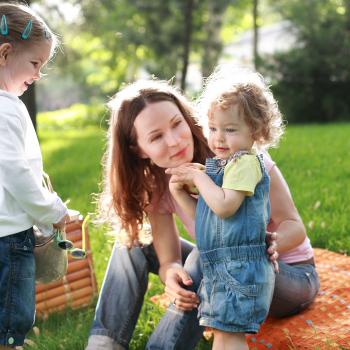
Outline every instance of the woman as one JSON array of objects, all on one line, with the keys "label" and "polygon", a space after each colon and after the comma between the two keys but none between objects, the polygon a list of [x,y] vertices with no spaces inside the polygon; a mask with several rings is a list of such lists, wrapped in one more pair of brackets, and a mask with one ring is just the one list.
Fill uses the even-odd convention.
[{"label": "woman", "polygon": [[[194,236],[194,222],[184,214],[170,195],[168,188],[169,177],[164,173],[164,168],[171,168],[187,162],[204,163],[206,157],[211,155],[201,129],[197,124],[192,106],[178,91],[164,82],[146,80],[131,84],[116,94],[109,104],[112,112],[108,134],[108,148],[105,158],[105,182],[100,201],[100,214],[109,221],[116,223],[117,218],[122,232],[128,237],[130,245],[138,241],[144,224],[149,222],[152,232],[153,244],[128,248],[115,244],[101,290],[89,339],[87,350],[127,349],[139,314],[147,287],[148,272],[158,273],[165,286],[165,290],[173,302],[148,342],[147,349],[193,349],[200,338],[202,331],[197,320],[197,308],[199,301],[195,293],[201,280],[201,272],[198,259],[198,251],[189,243],[179,239],[173,215],[177,214],[190,234]],[[280,260],[280,272],[276,277],[276,285],[270,313],[278,317],[294,314],[308,306],[316,296],[319,284],[313,261],[313,253],[302,222],[294,205],[286,182],[278,169],[268,155],[264,153],[264,161],[270,177],[271,220],[267,229],[275,234]],[[269,248],[273,258],[274,245]]]}]

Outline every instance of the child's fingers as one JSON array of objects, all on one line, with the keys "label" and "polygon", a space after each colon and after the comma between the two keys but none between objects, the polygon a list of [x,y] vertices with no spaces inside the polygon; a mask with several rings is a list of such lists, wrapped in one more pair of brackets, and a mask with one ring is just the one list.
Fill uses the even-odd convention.
[{"label": "child's fingers", "polygon": [[66,223],[70,222],[70,217],[67,213],[58,223],[54,223],[53,226],[55,228],[57,228],[63,230],[65,227]]},{"label": "child's fingers", "polygon": [[266,240],[267,244],[271,245],[275,243],[276,243],[277,239],[277,232],[266,232]]},{"label": "child's fingers", "polygon": [[191,163],[191,166],[195,169],[203,171],[205,171],[206,168],[204,167],[206,166],[200,163]]},{"label": "child's fingers", "polygon": [[273,263],[274,269],[276,273],[279,273],[279,265],[277,260],[275,260],[271,263]]}]

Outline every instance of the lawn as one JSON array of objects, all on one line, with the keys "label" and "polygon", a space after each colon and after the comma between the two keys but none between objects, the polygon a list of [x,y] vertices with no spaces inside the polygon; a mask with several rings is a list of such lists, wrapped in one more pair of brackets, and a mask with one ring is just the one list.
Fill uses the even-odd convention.
[{"label": "lawn", "polygon": [[[288,182],[296,204],[308,230],[309,236],[314,246],[350,254],[350,224],[348,219],[350,190],[348,183],[350,176],[350,161],[348,157],[350,146],[350,124],[288,126],[286,134],[279,148],[271,151],[271,155],[278,165]],[[80,210],[84,214],[94,211],[93,194],[98,192],[98,185],[101,180],[101,171],[100,160],[104,150],[104,130],[91,126],[80,130],[39,130],[46,171],[50,174],[55,190],[65,199],[70,199],[69,207]],[[24,348],[35,348],[43,350],[68,349],[84,350],[93,316],[94,306],[76,311],[71,310],[50,316],[45,322],[37,320],[35,325],[41,334],[36,335],[32,331],[29,337],[33,344]],[[161,316],[161,309],[149,301],[149,296],[162,292],[162,287],[156,276],[151,276],[150,285],[144,306],[130,348],[136,350],[143,349],[149,335]],[[112,240],[103,230],[90,226],[90,237],[97,280],[100,287],[112,245]],[[197,350],[210,349],[209,344],[202,340]]]}]

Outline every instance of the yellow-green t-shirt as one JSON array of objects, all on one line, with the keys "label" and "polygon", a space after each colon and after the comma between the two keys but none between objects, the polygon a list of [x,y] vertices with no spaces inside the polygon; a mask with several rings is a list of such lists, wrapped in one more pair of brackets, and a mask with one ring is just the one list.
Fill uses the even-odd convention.
[{"label": "yellow-green t-shirt", "polygon": [[260,164],[255,154],[247,154],[241,156],[237,159],[231,161],[225,166],[224,173],[222,188],[241,191],[245,192],[245,196],[251,196],[254,194],[255,188],[258,183],[262,178],[262,174]]}]

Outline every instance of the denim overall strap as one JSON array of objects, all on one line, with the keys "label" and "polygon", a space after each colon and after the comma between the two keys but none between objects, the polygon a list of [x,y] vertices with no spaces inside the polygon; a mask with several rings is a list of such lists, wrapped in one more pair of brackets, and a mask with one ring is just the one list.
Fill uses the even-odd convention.
[{"label": "denim overall strap", "polygon": [[266,176],[267,175],[267,171],[263,160],[263,155],[261,154],[257,154],[256,156],[259,162],[261,170],[263,176]]},{"label": "denim overall strap", "polygon": [[222,170],[223,170],[228,163],[233,160],[234,161],[238,159],[243,155],[252,154],[251,152],[247,151],[237,151],[227,159],[212,158],[208,158],[207,157],[205,167],[206,165],[206,173],[209,175],[213,174],[211,175],[217,174]]},{"label": "denim overall strap", "polygon": [[205,164],[206,172],[209,176],[212,175],[216,175],[224,168],[219,164],[220,160],[220,159],[211,158],[207,158]]}]

